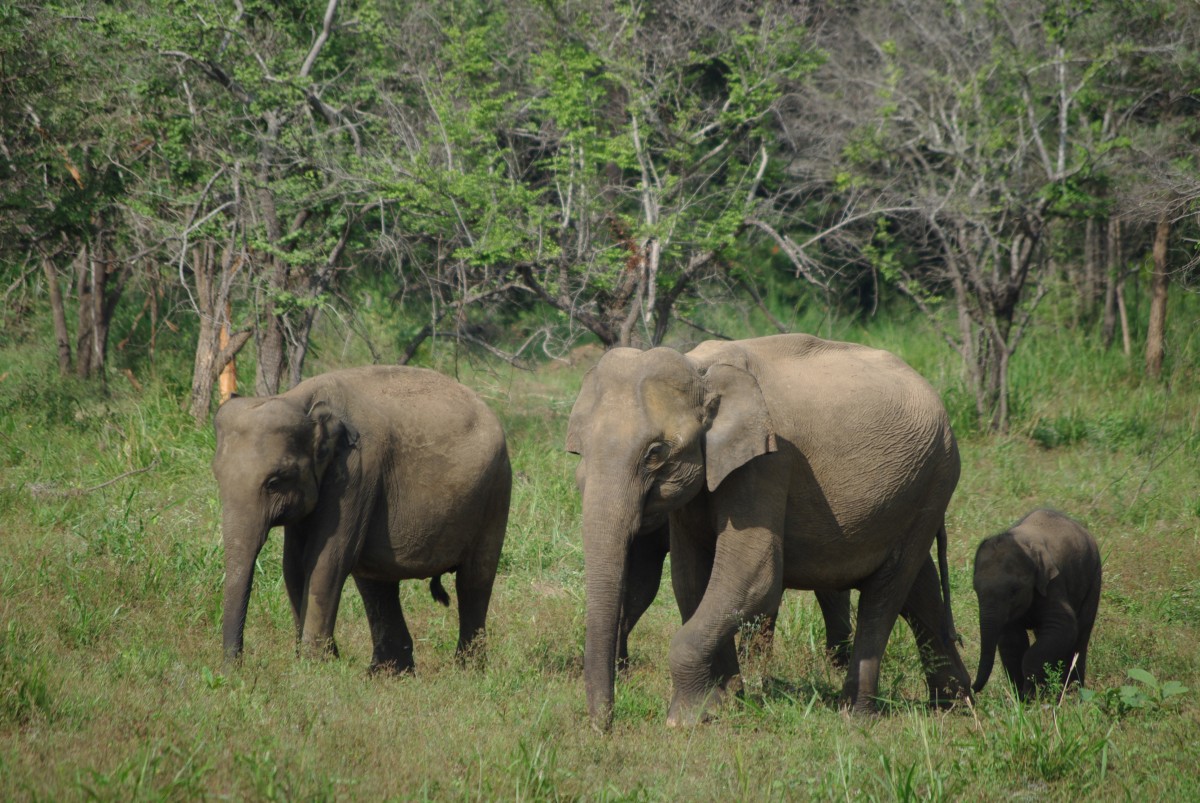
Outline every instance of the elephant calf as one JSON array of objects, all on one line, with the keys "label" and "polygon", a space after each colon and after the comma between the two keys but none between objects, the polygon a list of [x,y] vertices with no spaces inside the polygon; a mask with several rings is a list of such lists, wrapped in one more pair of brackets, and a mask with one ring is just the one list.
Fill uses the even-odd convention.
[{"label": "elephant calf", "polygon": [[345,579],[352,575],[363,599],[374,646],[371,670],[411,671],[413,643],[400,608],[398,584],[401,579],[432,578],[431,589],[436,600],[450,604],[438,578],[445,572],[455,572],[459,611],[458,657],[471,653],[484,627],[509,513],[511,470],[503,431],[496,416],[473,391],[436,372],[412,367],[372,366],[332,372],[308,379],[284,394],[262,398],[232,398],[215,415],[217,445],[213,465],[222,501],[225,566],[223,641],[227,665],[239,659],[255,561],[272,526],[284,526],[283,574],[298,638],[305,653],[336,655],[334,624]]},{"label": "elephant calf", "polygon": [[[1082,525],[1058,512],[1041,509],[1031,512],[1009,530],[984,540],[978,547],[974,567],[974,586],[980,605],[981,655],[973,690],[980,692],[989,679],[997,646],[1008,677],[1017,687],[1022,699],[1029,699],[1046,681],[1047,668],[1061,672],[1064,685],[1072,680],[1084,684],[1088,644],[1098,609],[1101,587],[1101,559],[1095,539]],[[1030,646],[1028,631],[1033,630],[1037,640]]]}]

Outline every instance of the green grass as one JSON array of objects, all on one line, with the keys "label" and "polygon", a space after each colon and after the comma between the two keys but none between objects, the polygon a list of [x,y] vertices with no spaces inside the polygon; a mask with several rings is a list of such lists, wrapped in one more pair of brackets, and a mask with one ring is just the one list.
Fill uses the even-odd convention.
[{"label": "green grass", "polygon": [[[771,658],[747,667],[744,696],[704,728],[677,732],[664,726],[669,684],[665,658],[678,618],[667,583],[633,637],[631,669],[618,682],[614,731],[601,736],[588,725],[582,687],[583,575],[573,457],[561,451],[566,422],[583,367],[552,364],[532,373],[472,364],[442,352],[432,361],[482,392],[506,421],[516,475],[510,528],[492,607],[486,669],[466,671],[455,666],[456,614],[432,602],[424,583],[406,583],[401,596],[416,642],[417,676],[368,679],[369,637],[360,600],[348,587],[337,624],[342,659],[317,664],[296,659],[275,533],[262,554],[250,607],[244,668],[228,677],[219,671],[222,561],[210,429],[196,429],[178,408],[187,366],[160,366],[140,394],[115,376],[108,395],[53,375],[53,353],[25,341],[0,348],[0,700],[0,799],[379,799],[651,800],[1196,799],[1200,794],[1200,580],[1199,363],[1194,305],[1174,310],[1171,374],[1163,384],[1141,380],[1137,359],[1104,353],[1062,331],[1034,331],[1013,371],[1019,414],[1011,435],[961,437],[964,473],[950,510],[950,561],[956,616],[968,668],[976,664],[978,621],[969,575],[975,543],[1039,505],[1053,505],[1084,520],[1098,538],[1105,558],[1105,588],[1089,661],[1089,693],[1069,693],[1061,705],[1016,703],[998,671],[973,709],[931,714],[922,704],[923,682],[911,634],[900,624],[889,646],[881,679],[887,714],[875,719],[851,718],[837,709],[841,675],[823,658],[821,619],[811,594],[787,593]],[[958,370],[946,348],[921,323],[833,323],[831,335],[894,349],[919,367],[947,397],[961,391]],[[314,371],[363,357],[338,341],[314,359]]]}]

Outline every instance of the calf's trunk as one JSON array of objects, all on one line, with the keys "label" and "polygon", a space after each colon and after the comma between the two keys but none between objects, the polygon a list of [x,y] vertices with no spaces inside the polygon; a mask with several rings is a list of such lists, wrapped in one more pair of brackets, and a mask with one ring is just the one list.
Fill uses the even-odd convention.
[{"label": "calf's trunk", "polygon": [[983,689],[988,681],[993,667],[999,639],[1004,624],[999,616],[981,611],[980,632],[980,657],[975,680],[972,686],[973,691],[977,693]]}]

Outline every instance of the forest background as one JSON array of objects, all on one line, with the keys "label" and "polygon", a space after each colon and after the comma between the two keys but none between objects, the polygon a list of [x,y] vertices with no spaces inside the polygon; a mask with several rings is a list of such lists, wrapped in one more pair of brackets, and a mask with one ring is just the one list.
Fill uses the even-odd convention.
[{"label": "forest background", "polygon": [[[379,796],[564,798],[1057,796],[1196,795],[1200,532],[1197,236],[1200,232],[1200,5],[1156,1],[746,2],[148,2],[10,3],[0,8],[0,562],[0,788],[6,797]],[[891,348],[921,370],[943,395],[964,450],[964,477],[952,508],[952,585],[964,632],[973,633],[972,543],[1042,503],[1083,518],[1106,549],[1106,587],[1091,692],[1047,708],[1016,705],[996,678],[975,712],[935,717],[920,709],[916,659],[903,625],[888,648],[893,717],[860,724],[836,713],[836,673],[810,647],[821,642],[809,595],[789,595],[777,650],[736,710],[698,735],[664,734],[665,647],[677,617],[668,598],[655,603],[618,696],[618,734],[606,739],[586,729],[579,673],[582,601],[577,504],[561,436],[582,368],[605,346],[666,344],[799,330]],[[509,428],[519,480],[493,624],[492,666],[482,678],[453,670],[451,619],[405,592],[423,673],[412,682],[363,680],[364,654],[323,667],[293,661],[274,545],[261,558],[247,641],[262,645],[239,677],[217,673],[220,561],[209,423],[222,373],[245,393],[273,394],[318,371],[363,362],[417,363],[442,369],[485,393]],[[348,593],[339,638],[365,643],[364,622]]]}]

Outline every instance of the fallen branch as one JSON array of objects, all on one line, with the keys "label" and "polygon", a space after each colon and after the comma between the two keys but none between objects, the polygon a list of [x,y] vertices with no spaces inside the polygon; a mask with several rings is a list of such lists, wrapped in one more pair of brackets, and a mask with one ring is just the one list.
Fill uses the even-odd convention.
[{"label": "fallen branch", "polygon": [[83,496],[105,488],[129,477],[150,471],[156,467],[160,460],[156,457],[150,464],[142,468],[129,471],[97,485],[84,489],[73,488],[69,489],[59,489],[48,485],[34,484],[29,486],[31,494],[35,496],[47,496],[51,495],[68,496]]}]

